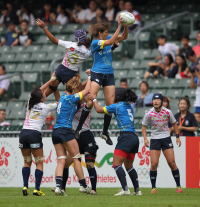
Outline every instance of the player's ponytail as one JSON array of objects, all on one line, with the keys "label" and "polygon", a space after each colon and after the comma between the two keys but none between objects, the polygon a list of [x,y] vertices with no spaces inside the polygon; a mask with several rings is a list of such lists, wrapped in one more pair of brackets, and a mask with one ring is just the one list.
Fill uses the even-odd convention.
[{"label": "player's ponytail", "polygon": [[31,94],[28,104],[28,108],[30,111],[33,107],[35,105],[41,102],[42,96],[43,98],[42,91],[38,88],[34,89],[31,93]]},{"label": "player's ponytail", "polygon": [[130,89],[127,89],[125,95],[125,101],[127,102],[131,102],[135,103],[137,99],[137,96],[135,92]]}]

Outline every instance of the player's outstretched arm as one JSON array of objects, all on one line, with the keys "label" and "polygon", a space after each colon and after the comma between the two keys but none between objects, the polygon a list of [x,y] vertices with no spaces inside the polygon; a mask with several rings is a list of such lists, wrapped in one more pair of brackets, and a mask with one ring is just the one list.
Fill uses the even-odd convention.
[{"label": "player's outstretched arm", "polygon": [[97,101],[96,96],[95,94],[90,94],[89,93],[88,98],[93,101],[94,107],[97,113],[105,113],[104,108],[99,105]]},{"label": "player's outstretched arm", "polygon": [[81,92],[83,97],[84,97],[89,93],[91,82],[90,77],[88,77],[87,83],[84,90],[82,91]]},{"label": "player's outstretched arm", "polygon": [[119,42],[127,39],[128,37],[128,26],[124,26],[124,30],[122,34],[120,35],[118,35],[117,41]]},{"label": "player's outstretched arm", "polygon": [[54,96],[57,102],[60,100],[60,94],[58,90],[58,89],[54,92]]},{"label": "player's outstretched arm", "polygon": [[144,138],[144,143],[146,147],[149,147],[149,141],[146,135],[146,126],[144,125],[142,125],[142,134]]},{"label": "player's outstretched arm", "polygon": [[44,22],[42,20],[38,19],[36,19],[36,25],[40,27],[42,30],[43,28],[43,30],[46,35],[50,40],[52,43],[57,44],[58,44],[58,39],[55,38],[48,30],[45,26]]}]

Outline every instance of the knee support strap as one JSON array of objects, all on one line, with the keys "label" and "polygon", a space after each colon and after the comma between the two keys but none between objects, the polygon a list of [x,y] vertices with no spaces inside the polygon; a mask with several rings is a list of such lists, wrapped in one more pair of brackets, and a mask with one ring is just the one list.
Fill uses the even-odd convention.
[{"label": "knee support strap", "polygon": [[57,87],[51,85],[48,86],[54,93],[57,89]]},{"label": "knee support strap", "polygon": [[35,163],[38,163],[43,162],[44,158],[45,157],[39,157],[41,156],[37,157],[34,157],[35,161]]},{"label": "knee support strap", "polygon": [[32,157],[30,156],[24,156],[24,162],[31,162],[32,161]]},{"label": "knee support strap", "polygon": [[79,152],[76,156],[72,157],[73,159],[77,158],[77,159],[81,158],[81,156]]},{"label": "knee support strap", "polygon": [[67,159],[67,157],[65,156],[60,156],[56,158],[59,160],[60,159]]},{"label": "knee support strap", "polygon": [[85,154],[85,161],[87,165],[87,162],[91,162],[94,163],[95,162],[96,154]]}]

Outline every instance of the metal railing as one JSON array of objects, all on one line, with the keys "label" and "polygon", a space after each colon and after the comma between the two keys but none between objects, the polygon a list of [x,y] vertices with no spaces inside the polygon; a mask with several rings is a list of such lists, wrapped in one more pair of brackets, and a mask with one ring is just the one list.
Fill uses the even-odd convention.
[{"label": "metal railing", "polygon": [[136,35],[136,53],[139,49],[139,34],[143,31],[150,28],[154,27],[158,25],[163,24],[163,32],[166,36],[167,32],[166,22],[170,21],[183,16],[188,15],[190,16],[190,31],[193,31],[193,17],[192,13],[188,12],[190,11],[186,11],[181,13],[180,13],[169,17],[164,19],[157,22],[153,22],[153,23],[138,29],[135,35]]},{"label": "metal railing", "polygon": [[1,78],[0,76],[0,81],[5,79],[9,79],[15,76],[19,76],[20,77],[22,81],[21,82],[21,93],[25,92],[24,91],[24,79],[22,74],[18,73],[13,73],[15,74],[11,74],[4,76],[6,77]]}]

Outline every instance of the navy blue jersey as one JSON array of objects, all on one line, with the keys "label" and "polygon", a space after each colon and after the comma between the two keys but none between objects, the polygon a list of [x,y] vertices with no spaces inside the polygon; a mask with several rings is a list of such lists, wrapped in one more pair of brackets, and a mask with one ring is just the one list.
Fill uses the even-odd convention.
[{"label": "navy blue jersey", "polygon": [[57,112],[57,116],[56,123],[54,127],[54,128],[65,127],[72,128],[72,122],[77,111],[78,104],[77,102],[81,100],[82,100],[82,93],[80,92],[73,95],[69,95],[65,93],[62,93],[62,95],[58,103]]},{"label": "navy blue jersey", "polygon": [[114,113],[116,118],[116,120],[118,124],[118,128],[119,128],[121,132],[124,131],[128,131],[135,132],[136,134],[134,127],[134,113],[133,109],[130,104],[131,103],[123,102],[118,102],[120,103],[113,104],[109,106],[103,107],[104,111],[106,114],[110,113]]},{"label": "navy blue jersey", "polygon": [[[104,48],[104,44],[105,40],[102,40],[94,39],[91,44],[90,47],[90,48],[92,55],[93,60],[94,58],[94,63],[92,67],[91,71],[104,74],[112,74],[114,73],[112,65],[112,48],[111,50],[112,45],[109,45],[105,47]],[[110,39],[113,36],[107,36],[106,40]]]}]

